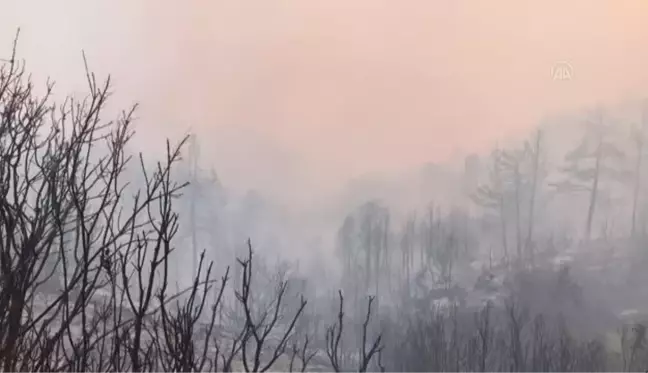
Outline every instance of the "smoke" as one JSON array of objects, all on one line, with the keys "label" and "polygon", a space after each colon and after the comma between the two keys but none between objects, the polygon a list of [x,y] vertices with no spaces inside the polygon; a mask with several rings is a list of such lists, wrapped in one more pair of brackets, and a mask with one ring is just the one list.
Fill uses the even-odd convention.
[{"label": "smoke", "polygon": [[[82,49],[98,76],[114,75],[114,108],[140,101],[137,147],[147,153],[158,154],[166,137],[178,140],[189,131],[199,134],[203,164],[213,166],[224,185],[242,191],[253,189],[292,211],[332,209],[330,199],[344,191],[352,194],[358,183],[347,182],[369,175],[414,184],[417,170],[428,162],[443,163],[473,152],[485,153],[498,141],[522,137],[547,114],[598,103],[615,103],[640,96],[648,87],[648,54],[643,43],[648,35],[648,8],[642,0],[617,2],[598,0],[523,2],[511,0],[497,3],[446,1],[289,1],[245,3],[226,1],[183,4],[152,1],[130,2],[122,1],[88,2],[73,0],[63,2],[31,4],[15,1],[5,2],[0,17],[0,45],[7,56],[17,27],[21,28],[18,55],[26,59],[37,80],[49,76],[58,82],[58,93],[83,92],[84,84]],[[551,68],[561,60],[574,67],[570,81],[554,81],[551,76]],[[372,193],[377,196],[409,193],[394,186],[387,192]]]}]

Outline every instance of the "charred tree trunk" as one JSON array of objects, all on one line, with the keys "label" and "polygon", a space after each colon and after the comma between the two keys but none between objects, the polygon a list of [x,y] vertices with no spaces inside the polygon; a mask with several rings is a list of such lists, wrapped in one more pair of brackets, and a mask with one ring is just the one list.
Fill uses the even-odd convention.
[{"label": "charred tree trunk", "polygon": [[644,108],[642,115],[642,122],[640,131],[639,135],[637,139],[637,157],[635,167],[635,175],[633,197],[632,211],[631,232],[631,236],[634,238],[636,235],[636,231],[637,209],[639,196],[639,192],[641,187],[641,172],[643,156],[643,151],[644,139],[646,120],[646,112],[647,108]]},{"label": "charred tree trunk", "polygon": [[602,154],[602,140],[600,139],[596,150],[595,163],[594,176],[592,182],[588,211],[585,230],[585,240],[589,241],[591,237],[591,230],[598,194],[599,183],[600,173]]},{"label": "charred tree trunk", "polygon": [[519,163],[515,163],[514,168],[515,199],[516,226],[516,242],[517,258],[518,264],[522,264],[522,248],[521,227],[520,204],[520,178]]},{"label": "charred tree trunk", "polygon": [[533,163],[531,192],[529,204],[528,226],[525,249],[530,257],[532,263],[533,263],[535,254],[532,247],[535,219],[535,202],[537,190],[541,144],[542,131],[538,131],[536,134]]}]

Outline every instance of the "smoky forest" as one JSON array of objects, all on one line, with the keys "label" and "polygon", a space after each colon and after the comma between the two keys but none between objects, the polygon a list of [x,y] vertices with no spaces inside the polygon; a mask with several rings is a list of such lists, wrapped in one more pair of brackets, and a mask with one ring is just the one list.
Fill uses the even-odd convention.
[{"label": "smoky forest", "polygon": [[355,180],[316,217],[296,217],[258,190],[237,191],[201,158],[211,138],[190,134],[164,142],[164,157],[142,151],[131,140],[147,136],[138,130],[138,105],[114,108],[112,76],[93,72],[93,59],[83,57],[84,92],[59,92],[54,81],[35,79],[30,72],[31,61],[20,57],[20,38],[2,52],[0,72],[0,370],[5,371],[248,371],[362,371],[646,371],[648,362],[648,212],[647,101],[636,99],[617,106],[593,102],[587,107],[546,116],[519,138],[498,142],[486,152],[467,154],[453,161],[429,163],[395,181],[369,177]]}]

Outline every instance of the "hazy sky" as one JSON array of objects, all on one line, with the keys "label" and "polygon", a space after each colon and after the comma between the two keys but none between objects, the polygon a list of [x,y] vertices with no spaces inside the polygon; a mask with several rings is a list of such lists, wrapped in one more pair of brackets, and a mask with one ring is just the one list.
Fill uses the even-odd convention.
[{"label": "hazy sky", "polygon": [[[446,159],[456,151],[483,151],[499,138],[522,134],[547,111],[609,101],[648,96],[648,3],[644,0],[487,0],[477,1],[439,0],[398,0],[190,1],[78,1],[7,1],[0,15],[0,50],[7,54],[16,26],[23,27],[19,52],[36,72],[53,76],[64,87],[77,87],[82,78],[80,49],[85,49],[91,66],[100,73],[113,73],[119,102],[141,101],[140,145],[159,143],[166,136],[178,137],[190,126],[200,134],[204,149],[227,184],[275,191],[290,182],[294,190],[337,185],[354,175],[381,170],[389,171]],[[554,82],[549,72],[557,61],[568,61],[574,68],[573,81]]]}]

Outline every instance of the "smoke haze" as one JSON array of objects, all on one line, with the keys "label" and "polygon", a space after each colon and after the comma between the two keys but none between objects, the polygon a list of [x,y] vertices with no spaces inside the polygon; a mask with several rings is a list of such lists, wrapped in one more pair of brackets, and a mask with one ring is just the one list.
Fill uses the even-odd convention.
[{"label": "smoke haze", "polygon": [[[132,2],[121,1],[99,2],[69,1],[53,3],[7,2],[0,17],[2,50],[7,54],[17,26],[22,28],[18,54],[26,59],[32,71],[55,78],[64,93],[69,86],[83,88],[81,49],[85,50],[91,68],[101,74],[113,73],[118,103],[141,102],[138,143],[146,151],[166,137],[178,138],[191,129],[201,136],[203,156],[212,162],[224,183],[237,188],[254,188],[284,200],[307,202],[319,193],[337,191],[348,179],[368,173],[401,171],[430,162],[440,162],[462,154],[487,151],[498,140],[522,135],[549,113],[599,102],[613,103],[638,95],[648,89],[648,53],[644,42],[648,36],[648,5],[642,0],[519,1],[433,1],[276,1],[272,2],[202,1],[186,3],[150,1]],[[573,80],[560,83],[551,79],[551,68],[558,61],[568,61],[574,68]]]}]

